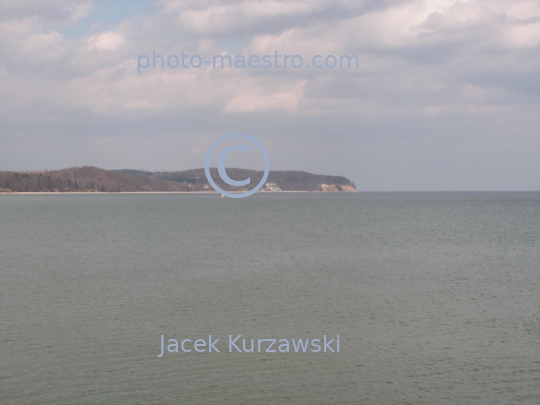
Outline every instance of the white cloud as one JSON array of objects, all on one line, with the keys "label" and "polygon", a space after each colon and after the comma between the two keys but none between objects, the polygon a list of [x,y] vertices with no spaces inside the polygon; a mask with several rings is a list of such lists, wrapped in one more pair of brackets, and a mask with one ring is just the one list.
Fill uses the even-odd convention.
[{"label": "white cloud", "polygon": [[235,89],[235,95],[231,97],[224,107],[224,112],[228,113],[247,112],[257,112],[275,110],[283,110],[292,111],[296,109],[304,91],[305,80],[284,84],[277,87],[275,83],[265,86],[252,79],[247,81],[243,80],[238,82],[240,86]]},{"label": "white cloud", "polygon": [[115,50],[119,48],[125,41],[121,34],[114,32],[106,32],[90,36],[88,40],[89,49],[111,50]]}]

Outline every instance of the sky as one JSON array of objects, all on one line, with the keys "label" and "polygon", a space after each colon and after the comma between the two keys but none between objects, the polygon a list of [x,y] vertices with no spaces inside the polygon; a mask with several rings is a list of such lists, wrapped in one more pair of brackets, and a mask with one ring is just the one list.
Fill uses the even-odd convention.
[{"label": "sky", "polygon": [[[0,171],[51,170],[84,165],[109,169],[180,170],[203,167],[206,152],[217,139],[229,133],[243,133],[258,139],[269,153],[271,170],[302,170],[319,174],[342,175],[354,181],[359,191],[427,191],[540,190],[540,2],[533,0],[406,0],[234,1],[180,0],[143,1],[3,0],[0,4]],[[304,65],[300,68],[214,68],[210,65],[182,68],[151,66],[152,52],[163,56],[200,55],[202,60],[212,60],[213,55],[301,55]],[[351,68],[307,67],[314,55],[357,55],[359,63]],[[226,164],[261,169],[263,162],[235,151]],[[150,67],[138,69],[141,55],[149,55]]]}]

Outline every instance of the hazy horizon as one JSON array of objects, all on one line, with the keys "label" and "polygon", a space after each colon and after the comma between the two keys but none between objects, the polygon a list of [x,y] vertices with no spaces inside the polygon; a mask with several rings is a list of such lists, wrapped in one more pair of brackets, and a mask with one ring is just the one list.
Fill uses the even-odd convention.
[{"label": "hazy horizon", "polygon": [[[356,192],[379,193],[391,192],[404,193],[435,193],[439,192],[450,193],[454,192],[459,193],[478,193],[517,192],[536,193],[540,192],[540,189],[522,190],[518,189],[498,190],[475,190],[443,189],[439,190],[435,189],[431,190],[417,190],[413,189],[407,190],[366,190],[357,188]],[[179,170],[159,170],[153,171],[144,169],[130,168],[110,169],[89,165],[90,166],[69,167],[58,169],[26,170],[12,171],[21,173],[28,172],[28,173],[35,172],[51,172],[71,169],[85,167],[93,167],[108,171],[121,171],[126,170],[139,171],[142,173],[149,173],[182,172],[189,171],[204,170],[204,167],[197,167]],[[356,184],[354,179],[337,173],[315,173],[302,170],[295,170],[283,169],[275,170],[271,169],[270,172],[292,171],[293,172],[303,172],[316,175],[337,177],[341,176],[346,178],[355,184]],[[145,191],[143,192],[121,192],[124,193],[167,193],[162,191]],[[248,170],[260,170],[241,167],[231,167],[227,169]],[[53,193],[64,194],[70,192],[38,192],[36,193]],[[24,192],[15,192],[15,194],[26,193]],[[176,191],[172,191],[169,193],[179,193]],[[35,194],[36,192],[27,192],[30,194]],[[218,169],[215,167],[211,167],[211,169]],[[82,191],[78,193],[87,193]],[[112,192],[104,192],[108,193]]]}]

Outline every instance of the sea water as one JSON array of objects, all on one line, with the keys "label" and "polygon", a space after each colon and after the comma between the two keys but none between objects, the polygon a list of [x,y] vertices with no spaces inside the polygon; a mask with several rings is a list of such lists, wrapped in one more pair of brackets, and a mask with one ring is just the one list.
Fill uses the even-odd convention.
[{"label": "sea water", "polygon": [[[209,194],[0,195],[0,404],[319,404],[540,404],[540,193],[261,193],[239,201]],[[340,336],[340,352],[268,352],[264,349],[250,353],[227,350],[228,337],[244,339],[319,339]],[[161,339],[184,340],[209,339],[222,339],[216,346],[221,352],[161,352]]]}]

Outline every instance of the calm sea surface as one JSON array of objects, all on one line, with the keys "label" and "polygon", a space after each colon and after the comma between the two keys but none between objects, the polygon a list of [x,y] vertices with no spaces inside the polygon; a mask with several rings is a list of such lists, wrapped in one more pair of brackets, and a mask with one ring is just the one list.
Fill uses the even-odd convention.
[{"label": "calm sea surface", "polygon": [[[237,201],[213,195],[0,195],[0,404],[393,404],[540,404],[540,193],[357,193],[351,194],[287,193],[258,195]],[[250,338],[318,338],[341,335],[340,353],[227,353],[228,334]],[[220,337],[221,353],[167,353],[159,359],[161,334],[170,339]]]}]

